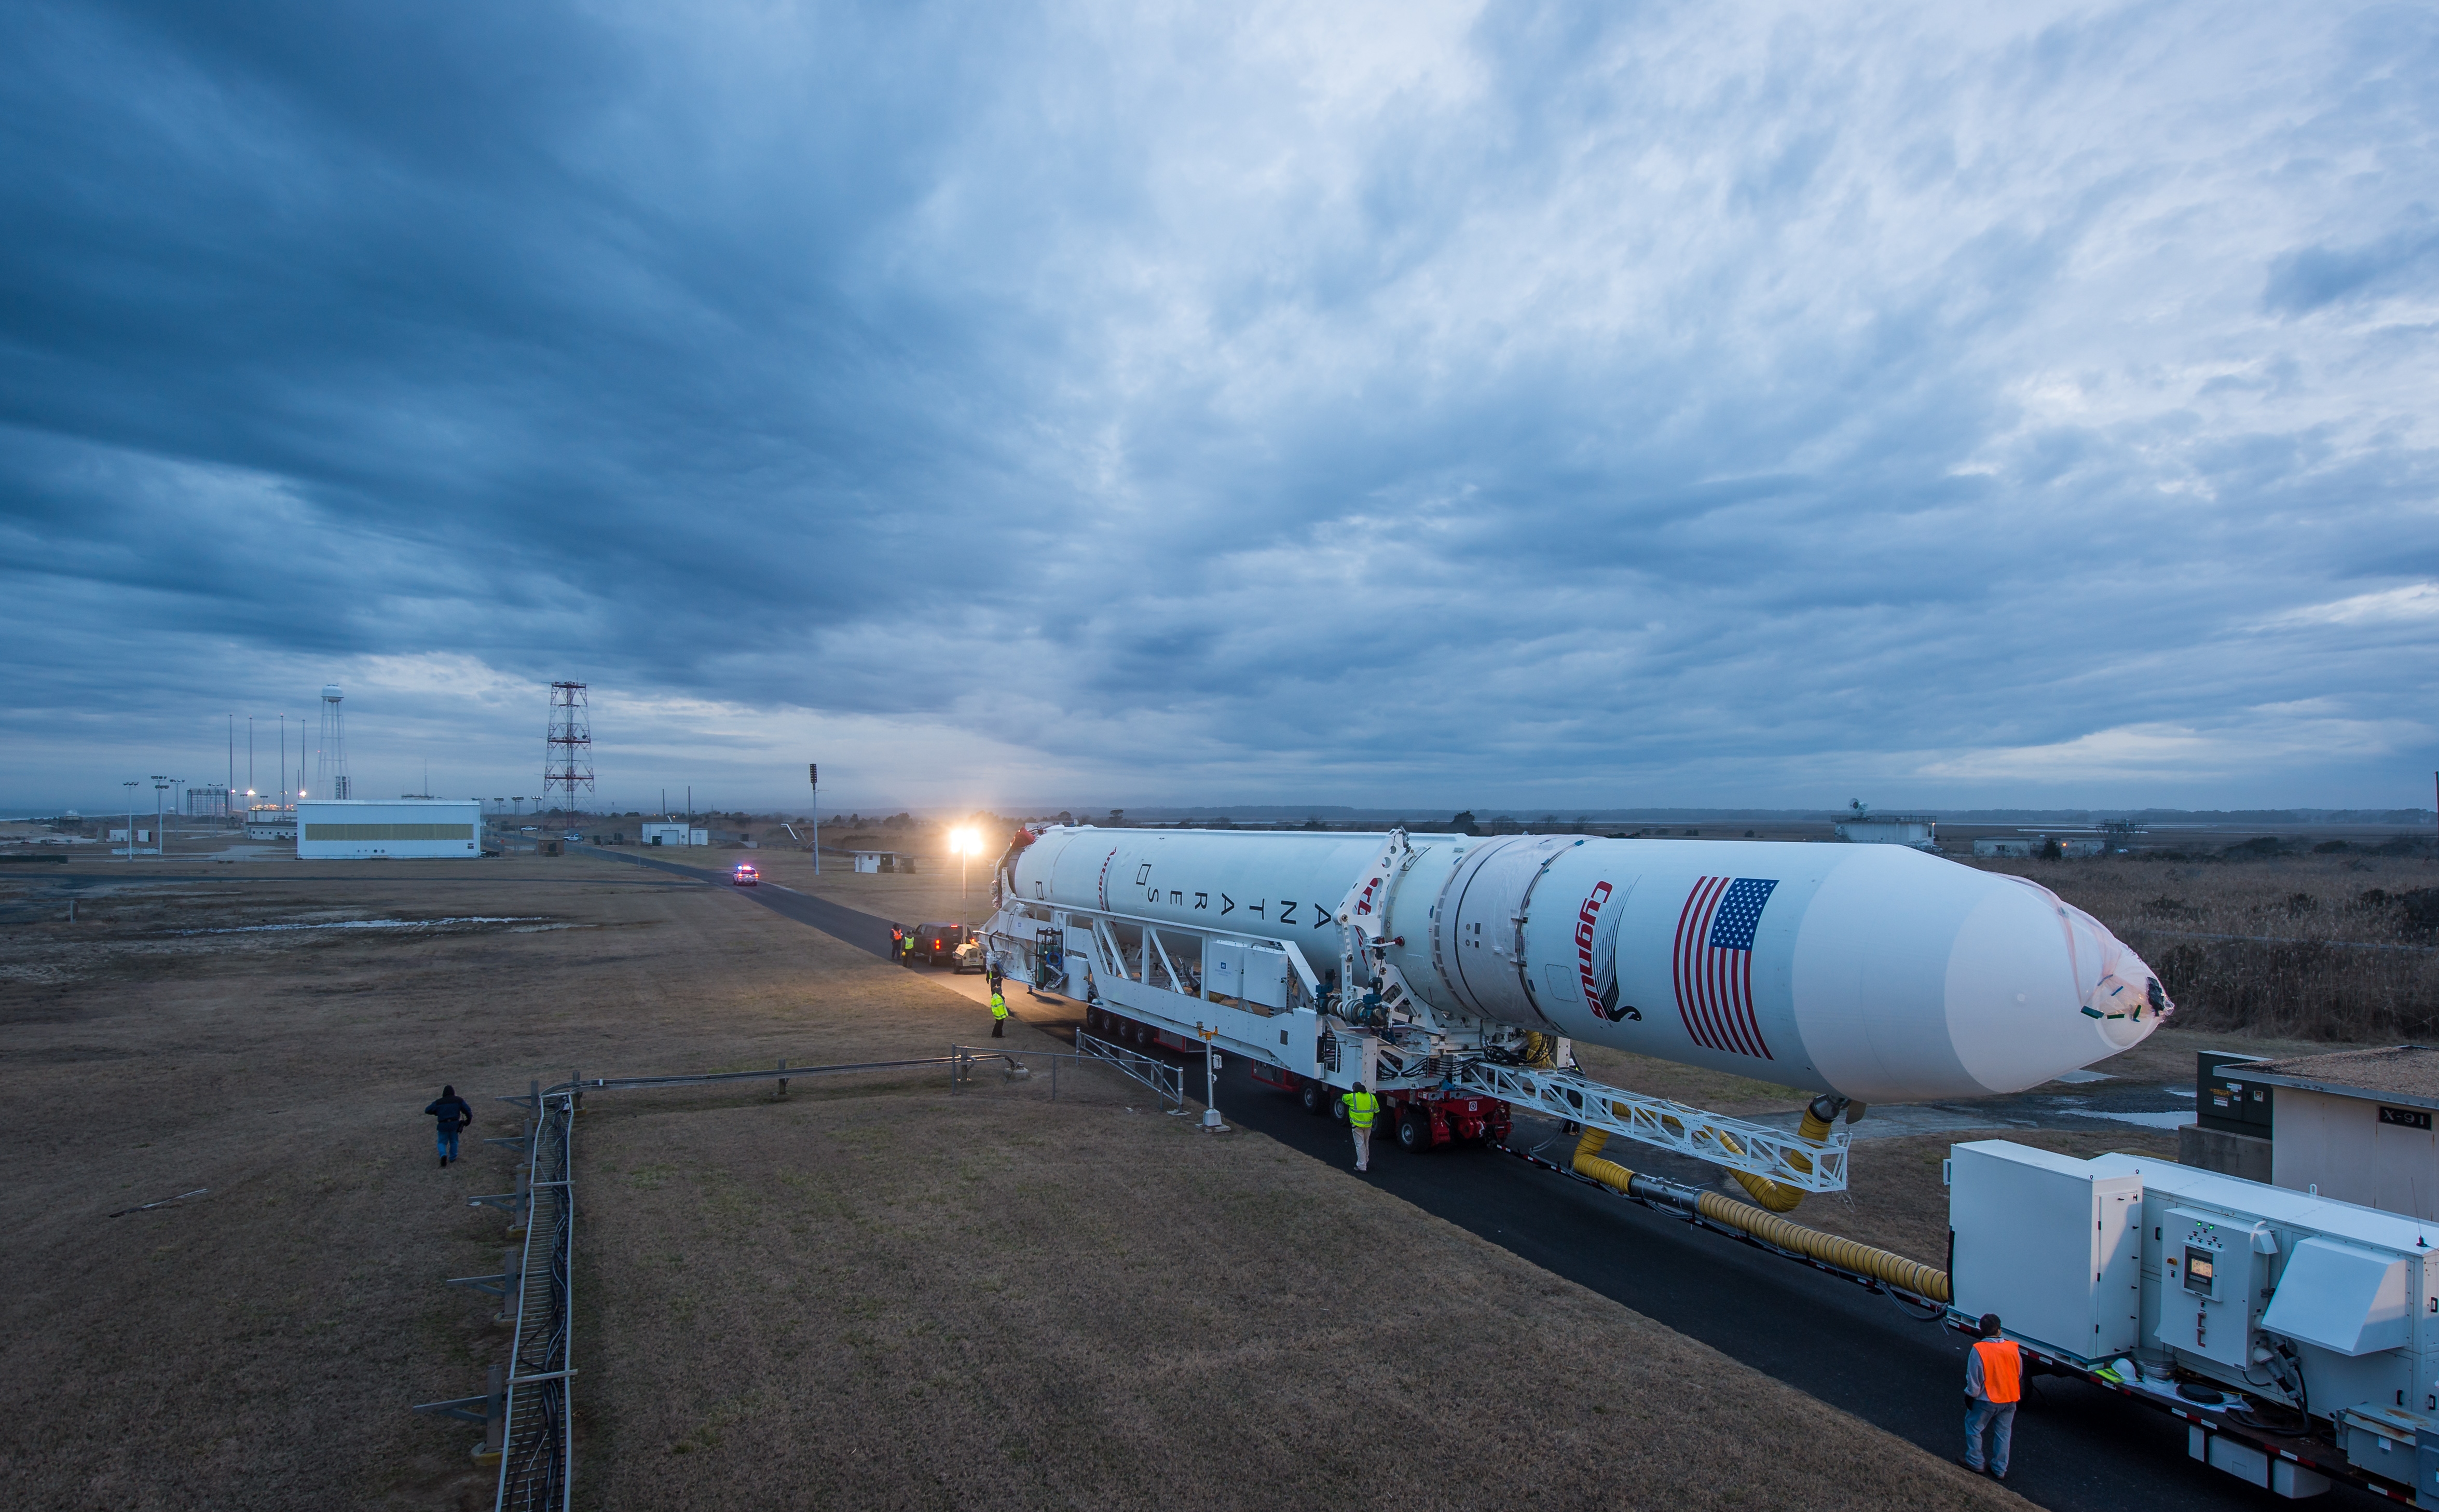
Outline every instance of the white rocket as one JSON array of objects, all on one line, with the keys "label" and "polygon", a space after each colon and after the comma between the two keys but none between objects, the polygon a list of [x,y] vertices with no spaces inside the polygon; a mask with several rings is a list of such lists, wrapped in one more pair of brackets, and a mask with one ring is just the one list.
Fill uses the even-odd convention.
[{"label": "white rocket", "polygon": [[[1326,996],[1347,961],[1359,987],[1394,980],[1442,1022],[1540,1032],[1876,1104],[2018,1092],[2139,1043],[2172,1010],[2154,973],[2102,924],[2038,884],[1893,845],[1237,831],[1168,831],[1055,827],[1009,858],[998,934],[1025,940],[1055,916],[1205,940],[1242,937],[1298,956]],[[1375,971],[1342,945],[1351,930],[1368,942]]]}]

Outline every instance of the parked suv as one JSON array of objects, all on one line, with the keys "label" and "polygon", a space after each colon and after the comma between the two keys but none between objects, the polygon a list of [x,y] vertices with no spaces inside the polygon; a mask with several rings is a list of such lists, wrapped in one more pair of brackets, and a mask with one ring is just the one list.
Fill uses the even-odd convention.
[{"label": "parked suv", "polygon": [[918,925],[911,953],[913,957],[935,967],[953,965],[960,947],[966,942],[969,931],[960,923],[931,922]]}]

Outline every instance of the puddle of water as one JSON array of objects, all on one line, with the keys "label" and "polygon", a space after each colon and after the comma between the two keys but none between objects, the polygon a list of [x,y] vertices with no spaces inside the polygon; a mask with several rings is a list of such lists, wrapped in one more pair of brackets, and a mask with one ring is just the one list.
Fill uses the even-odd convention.
[{"label": "puddle of water", "polygon": [[2198,1116],[2193,1112],[2183,1111],[2152,1112],[2101,1111],[2087,1108],[2078,1111],[2080,1116],[2092,1117],[2161,1130],[2172,1130],[2195,1124]]}]

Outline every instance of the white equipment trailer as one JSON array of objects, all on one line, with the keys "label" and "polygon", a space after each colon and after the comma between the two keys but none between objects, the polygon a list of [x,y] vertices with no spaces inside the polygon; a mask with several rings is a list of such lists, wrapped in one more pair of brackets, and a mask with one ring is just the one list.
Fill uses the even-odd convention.
[{"label": "white equipment trailer", "polygon": [[2043,1373],[2075,1376],[2186,1421],[2192,1456],[2283,1497],[2315,1496],[2338,1480],[2417,1507],[2439,1508],[2439,1281],[2427,1225],[2412,1218],[2155,1160],[2112,1153],[2084,1162],[2001,1141],[1956,1145],[1950,1157],[1953,1324],[1962,1329],[1992,1312]]}]

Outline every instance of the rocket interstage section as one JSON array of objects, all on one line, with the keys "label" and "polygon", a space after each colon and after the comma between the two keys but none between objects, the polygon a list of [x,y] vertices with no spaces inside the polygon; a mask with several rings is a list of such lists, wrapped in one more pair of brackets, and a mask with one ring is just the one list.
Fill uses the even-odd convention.
[{"label": "rocket interstage section", "polygon": [[1515,1026],[1874,1103],[2021,1091],[2140,1042],[2170,1010],[2152,971],[2099,922],[2036,884],[1893,845],[1412,835],[1401,852],[1382,834],[1103,829],[1055,827],[1010,860],[1011,902],[1139,920],[1162,931],[1273,942],[1300,952],[1318,977],[1333,982],[1344,937],[1339,912],[1362,910],[1362,925],[1409,989],[1447,1021]]}]

